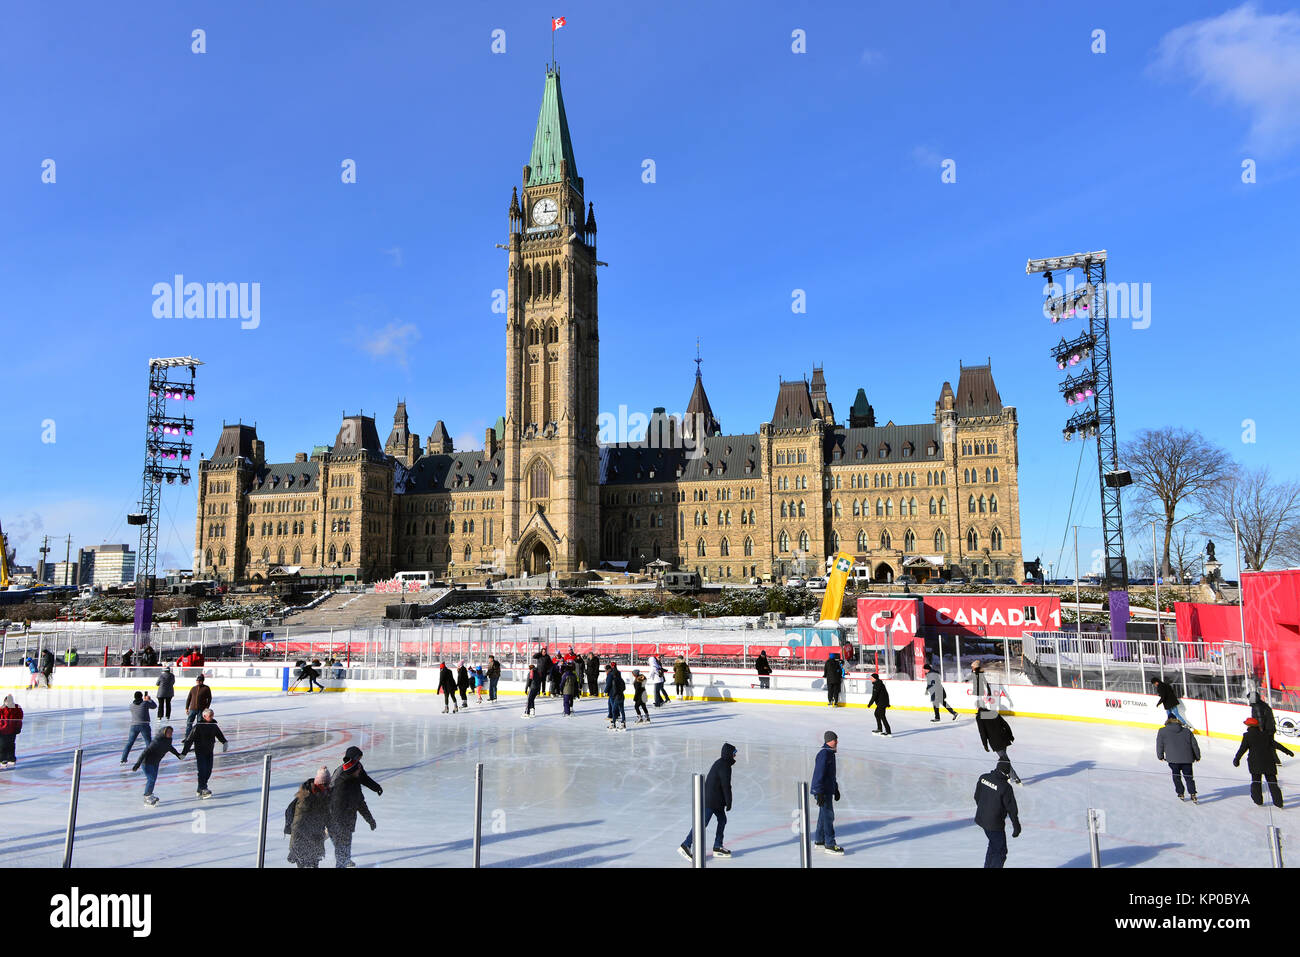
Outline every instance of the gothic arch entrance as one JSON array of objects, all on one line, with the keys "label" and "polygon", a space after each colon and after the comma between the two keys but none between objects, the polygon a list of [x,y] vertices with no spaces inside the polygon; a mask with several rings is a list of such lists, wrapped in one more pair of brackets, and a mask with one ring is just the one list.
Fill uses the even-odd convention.
[{"label": "gothic arch entrance", "polygon": [[894,573],[892,568],[889,564],[882,562],[877,567],[873,579],[877,583],[889,583],[893,581],[894,577]]},{"label": "gothic arch entrance", "polygon": [[543,575],[549,572],[552,559],[551,553],[542,541],[536,540],[527,549],[524,555],[524,570],[530,575]]}]

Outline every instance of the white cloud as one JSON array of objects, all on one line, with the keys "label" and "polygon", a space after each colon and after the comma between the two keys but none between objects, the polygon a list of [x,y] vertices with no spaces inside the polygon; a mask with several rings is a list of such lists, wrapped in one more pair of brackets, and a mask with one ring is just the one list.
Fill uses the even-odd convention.
[{"label": "white cloud", "polygon": [[420,332],[413,323],[402,323],[390,322],[377,332],[364,332],[360,334],[360,344],[362,349],[375,359],[394,358],[403,369],[407,367],[407,352],[413,343],[420,338]]},{"label": "white cloud", "polygon": [[913,158],[920,167],[938,169],[941,165],[943,161],[943,157],[935,150],[926,146],[916,146],[912,151]]},{"label": "white cloud", "polygon": [[1245,110],[1250,119],[1249,145],[1260,149],[1283,150],[1300,140],[1300,13],[1261,14],[1253,3],[1246,3],[1216,17],[1195,21],[1168,32],[1160,42],[1153,68],[1164,75],[1190,78],[1198,88]]}]

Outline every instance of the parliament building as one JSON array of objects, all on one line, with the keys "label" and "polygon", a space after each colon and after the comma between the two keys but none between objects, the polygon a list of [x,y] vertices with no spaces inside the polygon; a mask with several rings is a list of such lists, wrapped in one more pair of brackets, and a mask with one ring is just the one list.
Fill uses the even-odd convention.
[{"label": "parliament building", "polygon": [[826,557],[844,550],[877,582],[907,574],[919,581],[964,577],[1022,577],[1016,410],[1002,404],[989,364],[960,367],[956,389],[944,381],[929,422],[882,425],[860,387],[845,419],[836,419],[822,370],[778,384],[774,409],[757,430],[727,435],[711,408],[698,365],[684,416],[654,410],[645,438],[613,445],[600,442],[596,220],[575,161],[557,70],[548,70],[531,154],[509,203],[505,410],[476,450],[456,450],[441,419],[422,446],[400,401],[386,442],[369,415],[346,415],[332,444],[272,464],[252,425],[224,425],[211,458],[200,461],[194,568],[196,577],[248,582],[296,568],[301,576],[363,581],[384,580],[403,570],[456,579],[555,574],[566,578],[597,567],[694,569],[713,582],[824,573]]}]

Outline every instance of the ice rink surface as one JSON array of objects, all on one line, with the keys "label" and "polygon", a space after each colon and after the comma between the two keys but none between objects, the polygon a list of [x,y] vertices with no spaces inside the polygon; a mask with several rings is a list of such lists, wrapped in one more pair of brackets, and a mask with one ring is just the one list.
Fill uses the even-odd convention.
[{"label": "ice rink surface", "polygon": [[[155,792],[162,802],[152,809],[142,804],[143,774],[120,764],[128,723],[129,694],[106,694],[103,709],[43,709],[40,691],[15,695],[27,713],[15,767],[0,772],[0,865],[50,867],[61,864],[74,748],[85,747],[74,866],[248,867],[255,863],[263,754],[273,755],[266,865],[289,867],[282,815],[297,786],[321,765],[337,768],[347,745],[363,747],[367,771],[385,787],[383,796],[365,792],[379,829],[358,822],[353,855],[359,867],[468,866],[471,862],[475,762],[484,763],[483,866],[688,867],[675,851],[690,826],[692,773],[705,773],[726,741],[739,748],[726,841],[735,856],[718,867],[797,867],[796,781],[809,779],[825,729],[840,737],[836,832],[846,856],[814,855],[814,867],[981,866],[986,840],[972,821],[975,782],[997,759],[983,751],[972,714],[931,724],[932,714],[891,709],[892,738],[873,736],[874,720],[866,709],[676,701],[653,711],[653,722],[616,733],[605,730],[606,699],[582,699],[573,718],[562,717],[559,699],[539,698],[537,719],[523,720],[523,699],[512,694],[449,716],[441,714],[441,698],[426,694],[223,695],[215,686],[213,704],[231,750],[217,753],[211,800],[196,799],[194,756],[165,758]],[[1267,867],[1266,827],[1275,822],[1286,834],[1296,811],[1257,807],[1249,800],[1247,771],[1231,767],[1236,741],[1199,738],[1204,758],[1196,767],[1200,805],[1178,802],[1166,766],[1154,759],[1154,731],[1012,716],[1016,742],[1009,753],[1025,785],[1016,790],[1024,833],[1010,843],[1009,867],[1088,867],[1087,808],[1106,812],[1101,861],[1107,867]],[[1297,799],[1291,758],[1279,774],[1288,802]],[[180,742],[186,717],[174,711],[171,723]]]}]

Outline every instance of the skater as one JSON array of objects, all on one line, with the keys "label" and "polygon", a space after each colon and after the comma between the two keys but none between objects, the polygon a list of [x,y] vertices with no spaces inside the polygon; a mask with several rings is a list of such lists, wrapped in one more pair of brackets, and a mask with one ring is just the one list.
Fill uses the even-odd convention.
[{"label": "skater", "polygon": [[551,697],[557,697],[560,693],[560,683],[562,675],[562,659],[558,658],[551,660],[550,670],[548,676]]},{"label": "skater", "polygon": [[482,703],[483,695],[487,685],[487,679],[482,665],[477,665],[474,669],[472,679],[475,690],[478,703]]},{"label": "skater", "polygon": [[1165,708],[1168,716],[1176,719],[1194,734],[1195,730],[1186,719],[1182,703],[1170,684],[1154,676],[1151,681],[1160,706]]},{"label": "skater", "polygon": [[[646,704],[646,677],[638,670],[634,669],[632,673],[633,677],[633,687],[634,709],[637,716],[636,723],[649,722],[650,718],[648,708]],[[641,716],[644,711],[644,718]]]},{"label": "skater", "polygon": [[187,717],[186,733],[187,737],[194,722],[203,711],[210,707],[212,700],[211,689],[206,685],[204,676],[200,673],[195,679],[195,684],[190,690],[187,696],[186,705]]},{"label": "skater", "polygon": [[824,735],[824,743],[816,757],[810,790],[819,809],[813,846],[823,848],[828,854],[843,855],[844,851],[836,842],[834,830],[834,814],[833,803],[840,799],[836,773],[836,753],[838,744],[836,732],[827,730]]},{"label": "skater", "polygon": [[534,664],[530,666],[526,684],[527,700],[523,718],[535,717],[535,702],[541,686],[540,669],[540,664]]},{"label": "skater", "polygon": [[674,664],[674,681],[676,692],[679,697],[683,697],[686,687],[691,683],[691,672],[687,663],[683,657],[679,655]]},{"label": "skater", "polygon": [[321,664],[317,659],[309,663],[303,662],[298,676],[300,681],[305,679],[308,684],[307,693],[311,693],[314,688],[322,692],[325,690],[322,683],[319,680],[320,673],[315,666]]},{"label": "skater", "polygon": [[23,717],[23,710],[15,702],[12,695],[7,695],[0,709],[0,768],[13,767],[16,763],[15,739],[22,729]]},{"label": "skater", "polygon": [[981,709],[977,717],[977,725],[981,741],[986,752],[991,750],[999,756],[1000,760],[1006,762],[1008,776],[1015,785],[1023,783],[1016,773],[1009,760],[1007,749],[1014,741],[1014,735],[1008,723],[1000,713]]},{"label": "skater", "polygon": [[599,658],[593,651],[588,654],[586,660],[586,675],[588,687],[588,694],[593,697],[599,697],[600,692],[599,687]]},{"label": "skater", "polygon": [[772,672],[765,650],[760,650],[756,663],[756,671],[759,677],[759,685],[760,689],[769,689],[770,676]]},{"label": "skater", "polygon": [[539,693],[544,695],[548,694],[546,685],[549,679],[553,662],[548,653],[542,649],[538,662],[538,670],[537,674],[540,685]]},{"label": "skater", "polygon": [[497,689],[501,672],[500,663],[490,654],[488,666],[486,672],[490,702],[497,700]]},{"label": "skater", "polygon": [[160,802],[153,792],[157,777],[160,763],[167,753],[174,754],[178,760],[182,757],[174,748],[172,742],[173,728],[169,725],[161,728],[159,734],[141,754],[132,768],[133,772],[144,766],[146,785],[144,793],[144,803],[152,807]]},{"label": "skater", "polygon": [[654,706],[658,707],[671,700],[664,690],[665,682],[665,671],[657,654],[652,654],[648,660],[648,666],[650,670],[650,680],[654,688]]},{"label": "skater", "polygon": [[154,683],[158,689],[157,702],[158,718],[171,718],[171,706],[174,695],[175,676],[170,666],[165,666]]},{"label": "skater", "polygon": [[24,665],[28,668],[30,676],[28,689],[32,689],[44,686],[48,687],[43,674],[40,670],[40,665],[36,658],[29,656],[25,659]]},{"label": "skater", "polygon": [[941,721],[939,711],[941,706],[951,714],[953,721],[958,717],[957,712],[948,705],[945,691],[942,684],[940,675],[930,667],[926,665],[926,693],[931,701],[934,713],[932,723]]},{"label": "skater", "polygon": [[361,763],[362,750],[352,745],[345,752],[343,763],[332,775],[333,786],[330,798],[330,815],[329,834],[334,846],[335,868],[348,868],[356,866],[351,857],[351,845],[358,812],[374,831],[377,824],[366,803],[362,789],[363,785],[381,797],[384,789],[368,775]]},{"label": "skater", "polygon": [[616,662],[611,661],[607,668],[607,673],[605,685],[605,693],[608,698],[608,713],[609,721],[607,729],[616,730],[616,721],[622,731],[626,729],[624,697],[625,681],[620,673]]},{"label": "skater", "polygon": [[[732,809],[732,767],[736,762],[737,749],[729,743],[723,743],[720,758],[713,763],[706,777],[704,785],[704,827],[700,839],[703,844],[710,820],[716,816],[718,823],[713,844],[713,856],[719,858],[729,858],[733,855],[724,845],[724,833],[727,821],[727,815]],[[694,832],[693,826],[678,850],[688,861],[692,860]]]},{"label": "skater", "polygon": [[883,681],[874,671],[871,675],[872,681],[872,694],[867,707],[875,706],[875,716],[877,727],[872,733],[884,736],[891,736],[892,730],[887,718],[887,712],[890,702],[888,691]]},{"label": "skater", "polygon": [[1271,740],[1276,736],[1276,721],[1273,710],[1270,706],[1259,694],[1257,690],[1251,695],[1251,714],[1259,723],[1260,730]]},{"label": "skater", "polygon": [[828,706],[835,707],[839,704],[840,690],[843,672],[839,662],[837,653],[830,653],[823,670],[828,699]]},{"label": "skater", "polygon": [[133,662],[133,657],[131,649],[127,648],[121,653],[119,663],[120,667],[128,668],[132,666]]},{"label": "skater", "polygon": [[305,780],[286,810],[286,820],[284,833],[290,835],[290,845],[288,859],[300,868],[317,868],[325,855],[325,836],[330,823],[331,790],[329,770],[322,765],[314,779]]},{"label": "skater", "polygon": [[458,666],[456,678],[456,686],[460,696],[461,702],[461,707],[468,708],[467,692],[470,686],[470,678],[465,662],[462,661]]},{"label": "skater", "polygon": [[1274,752],[1279,751],[1289,756],[1295,755],[1285,746],[1270,739],[1262,730],[1258,718],[1251,717],[1245,720],[1246,729],[1240,747],[1233,760],[1234,767],[1239,767],[1243,755],[1247,756],[1247,767],[1251,776],[1250,795],[1256,805],[1263,806],[1261,775],[1268,784],[1273,806],[1283,808],[1283,796],[1277,781],[1277,768],[1279,760]]},{"label": "skater", "polygon": [[452,713],[459,713],[459,708],[456,701],[456,693],[457,689],[455,677],[447,666],[445,662],[441,662],[437,691],[443,694],[444,702],[443,714],[447,714],[450,708]]},{"label": "skater", "polygon": [[197,777],[197,788],[196,793],[199,798],[209,798],[213,794],[207,787],[213,769],[215,741],[221,741],[224,754],[228,749],[228,742],[215,720],[214,712],[210,708],[204,710],[201,716],[185,739],[181,754],[182,759],[193,748],[196,755]]},{"label": "skater", "polygon": [[46,688],[52,687],[52,674],[55,667],[55,659],[53,654],[48,648],[41,651],[41,673],[43,674]]},{"label": "skater", "polygon": [[563,699],[563,712],[566,717],[573,716],[573,702],[578,693],[579,686],[574,667],[570,662],[564,666],[561,688]]},{"label": "skater", "polygon": [[977,708],[982,707],[986,710],[996,708],[996,702],[993,697],[990,683],[982,670],[982,663],[978,660],[971,662],[971,692],[977,703]]},{"label": "skater", "polygon": [[141,652],[141,664],[148,667],[155,667],[158,663],[158,654],[155,648],[151,645],[147,645]]},{"label": "skater", "polygon": [[127,764],[129,753],[138,736],[143,735],[146,749],[152,741],[152,736],[149,711],[156,708],[156,704],[150,699],[147,693],[143,694],[137,691],[134,695],[133,700],[129,707],[131,718],[131,722],[128,731],[128,740],[121,757],[120,764]]},{"label": "skater", "polygon": [[1000,759],[995,769],[983,775],[978,779],[974,795],[976,806],[975,823],[983,828],[988,839],[984,868],[1003,868],[1007,855],[1007,841],[1005,831],[1005,821],[1009,817],[1013,825],[1012,838],[1019,838],[1021,831],[1017,804],[1013,789],[1008,782],[1008,776],[1012,773],[1009,761]]},{"label": "skater", "polygon": [[1195,738],[1177,718],[1170,715],[1156,736],[1156,755],[1158,760],[1167,762],[1171,770],[1175,790],[1179,800],[1188,800],[1184,795],[1184,779],[1186,783],[1186,790],[1192,803],[1197,803],[1197,790],[1193,774],[1193,764],[1201,759],[1200,748]]}]

